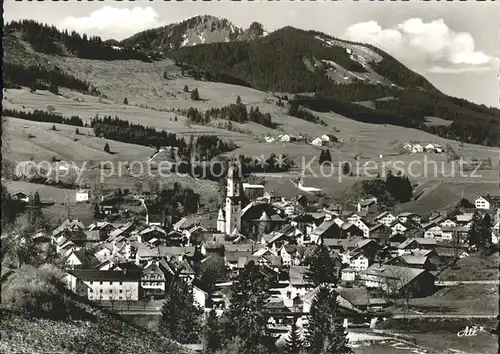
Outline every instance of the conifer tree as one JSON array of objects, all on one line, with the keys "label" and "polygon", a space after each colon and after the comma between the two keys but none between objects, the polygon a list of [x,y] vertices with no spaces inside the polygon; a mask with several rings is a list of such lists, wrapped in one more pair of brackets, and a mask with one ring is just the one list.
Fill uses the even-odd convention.
[{"label": "conifer tree", "polygon": [[98,204],[96,203],[94,204],[93,217],[96,221],[97,220],[101,219],[101,212]]},{"label": "conifer tree", "polygon": [[200,99],[199,92],[197,88],[196,87],[193,91],[192,89],[191,95],[191,99],[196,101]]},{"label": "conifer tree", "polygon": [[298,319],[294,318],[292,323],[291,328],[289,335],[289,336],[286,340],[285,348],[285,353],[290,354],[299,354],[301,351],[303,347],[303,340],[301,337],[300,331],[297,325],[297,320]]},{"label": "conifer tree", "polygon": [[189,89],[187,85],[185,85],[183,91],[187,93],[188,91],[189,93]]},{"label": "conifer tree", "polygon": [[104,145],[104,150],[106,153],[110,153],[110,148],[108,143],[106,141],[105,147]]},{"label": "conifer tree", "polygon": [[326,149],[325,152],[324,157],[324,161],[331,162],[332,160],[332,159],[329,149]]},{"label": "conifer tree", "polygon": [[221,327],[215,309],[212,309],[209,313],[205,321],[203,335],[204,333],[204,348],[207,353],[212,353],[220,349],[222,345],[222,338]]},{"label": "conifer tree", "polygon": [[126,96],[123,101],[123,104],[128,105],[128,100]]},{"label": "conifer tree", "polygon": [[200,321],[203,310],[194,304],[192,289],[186,282],[178,279],[173,279],[167,288],[165,299],[162,309],[162,316],[161,320],[162,326],[162,330],[173,339],[183,344],[190,343],[195,343],[198,339],[200,331]]},{"label": "conifer tree", "polygon": [[31,198],[30,197],[29,208],[30,208],[29,215],[30,224],[33,228],[35,231],[44,226],[44,218],[42,209],[42,205],[40,197],[38,192],[37,190]]},{"label": "conifer tree", "polygon": [[319,160],[319,164],[321,165],[325,160],[325,151],[323,150],[321,150]]},{"label": "conifer tree", "polygon": [[237,105],[241,104],[241,98],[238,94],[236,101],[236,104],[239,104]]},{"label": "conifer tree", "polygon": [[245,353],[252,354],[259,346],[265,344],[269,336],[267,325],[267,317],[265,313],[265,308],[266,302],[270,295],[269,288],[269,282],[265,276],[260,272],[258,266],[251,260],[240,272],[234,281],[231,289],[233,295],[230,307],[224,314],[223,318],[224,334],[224,343],[228,343],[232,339],[238,337],[244,342]]},{"label": "conifer tree", "polygon": [[75,133],[77,135],[81,134],[80,133],[78,128],[76,128]]},{"label": "conifer tree", "polygon": [[325,354],[329,353],[344,354],[352,353],[352,349],[348,347],[348,341],[347,334],[343,325],[343,320],[339,312],[339,304],[336,299],[336,293],[331,291],[327,288],[323,286],[319,291],[312,303],[308,319],[306,334],[306,338],[308,353],[313,354]]},{"label": "conifer tree", "polygon": [[312,255],[311,254],[309,269],[306,274],[316,286],[323,284],[334,284],[338,281],[337,274],[338,271],[335,260],[330,253],[329,249],[325,246],[322,245],[317,247]]},{"label": "conifer tree", "polygon": [[473,216],[471,228],[468,232],[467,237],[467,241],[470,246],[474,246],[479,249],[484,250],[488,249],[491,245],[491,217],[487,214],[483,217],[476,211]]},{"label": "conifer tree", "polygon": [[55,125],[53,125],[51,129],[51,130],[56,131],[57,130]]}]

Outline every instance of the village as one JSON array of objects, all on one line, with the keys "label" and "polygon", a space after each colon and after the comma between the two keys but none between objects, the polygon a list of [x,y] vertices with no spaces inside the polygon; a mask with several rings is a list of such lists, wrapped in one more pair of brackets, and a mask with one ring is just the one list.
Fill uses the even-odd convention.
[{"label": "village", "polygon": [[[238,273],[252,261],[269,280],[271,296],[267,300],[268,326],[281,342],[285,342],[294,318],[303,329],[313,300],[321,287],[328,286],[336,293],[341,308],[345,328],[374,328],[376,324],[392,316],[408,312],[407,302],[412,298],[424,298],[435,293],[440,272],[458,260],[473,254],[477,249],[467,241],[469,232],[475,222],[490,218],[491,245],[498,244],[500,221],[500,197],[478,196],[473,202],[473,206],[458,208],[452,214],[430,209],[426,216],[408,212],[397,214],[382,208],[375,197],[362,199],[349,210],[333,204],[326,208],[306,212],[307,196],[301,195],[291,201],[277,195],[258,184],[242,183],[241,173],[235,165],[228,170],[225,205],[218,210],[217,218],[202,218],[198,214],[188,215],[177,220],[167,215],[146,215],[143,221],[115,222],[102,219],[86,225],[76,219],[68,219],[49,234],[36,234],[35,241],[52,243],[63,262],[67,287],[80,296],[123,314],[136,315],[159,315],[170,282],[174,279],[181,280],[190,286],[195,304],[207,313],[214,309],[220,315],[231,303],[230,287]],[[320,284],[310,277],[311,259],[325,251],[335,269],[335,276],[324,276]],[[208,283],[199,273],[204,264],[216,274]],[[19,191],[12,197],[27,202],[31,197]],[[88,193],[82,192],[78,200],[88,201]],[[244,199],[250,202],[243,206]]]}]

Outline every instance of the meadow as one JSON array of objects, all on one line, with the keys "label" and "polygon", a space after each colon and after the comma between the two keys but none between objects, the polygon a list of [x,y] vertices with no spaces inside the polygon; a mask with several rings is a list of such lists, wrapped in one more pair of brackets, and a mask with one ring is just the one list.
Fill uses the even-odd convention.
[{"label": "meadow", "polygon": [[[296,172],[300,172],[301,166],[318,157],[322,148],[299,142],[265,142],[264,137],[282,134],[301,135],[312,139],[327,133],[335,135],[341,142],[330,144],[329,149],[333,160],[354,162],[357,157],[361,166],[369,161],[381,170],[384,163],[388,169],[395,160],[406,170],[412,165],[411,182],[422,195],[418,200],[398,206],[399,210],[427,211],[431,207],[445,207],[455,202],[462,196],[472,199],[480,194],[498,194],[498,160],[500,149],[469,144],[461,147],[458,142],[444,139],[419,130],[393,126],[358,122],[332,112],[314,114],[327,123],[327,127],[286,115],[286,108],[277,106],[272,94],[245,87],[213,82],[196,81],[190,77],[182,76],[180,69],[169,59],[150,63],[135,61],[106,62],[66,57],[50,57],[45,58],[67,72],[90,82],[108,97],[101,98],[74,92],[60,87],[60,96],[41,90],[31,94],[27,88],[4,90],[4,108],[23,110],[50,109],[64,116],[79,115],[84,121],[96,116],[109,115],[172,132],[185,137],[210,134],[235,142],[239,148],[225,155],[268,156],[272,153],[288,155],[297,165]],[[91,128],[79,128],[82,135],[75,136],[75,127],[56,124],[57,131],[50,130],[52,123],[40,123],[8,118],[6,128],[10,148],[6,155],[9,160],[18,161],[32,159],[45,161],[54,157],[74,161],[94,160],[131,161],[145,161],[155,152],[152,148],[112,141],[108,141],[113,154],[104,153],[105,139],[94,137]],[[269,112],[280,128],[271,129],[253,122],[232,124],[237,132],[215,127],[222,121],[216,121],[206,126],[189,124],[186,117],[176,113],[177,109],[197,108],[201,111],[234,103],[238,96],[247,107],[258,107],[263,114]],[[483,170],[480,177],[452,175],[451,170],[457,166],[447,162],[446,154],[399,154],[396,146],[407,141],[419,142],[424,145],[430,142],[451,146],[465,159],[492,159],[493,170]],[[306,170],[305,185],[320,188],[330,197],[341,198],[352,184],[365,177],[342,177],[341,183],[335,170],[332,176],[314,176]],[[299,192],[289,181],[295,173],[265,175],[267,182],[266,188],[284,196],[293,197]],[[109,188],[130,188],[138,182],[130,177],[116,178],[112,176],[107,181]],[[187,85],[190,90],[197,88],[202,99],[194,102],[183,88]],[[215,193],[212,197],[218,197],[209,182],[200,181],[204,195]],[[315,161],[310,167],[319,175],[319,165]],[[433,173],[432,161],[439,164],[438,171]],[[126,96],[129,104],[122,104]],[[89,171],[89,180],[95,178]],[[162,78],[165,71],[169,79]],[[430,170],[424,171],[426,163]]]}]

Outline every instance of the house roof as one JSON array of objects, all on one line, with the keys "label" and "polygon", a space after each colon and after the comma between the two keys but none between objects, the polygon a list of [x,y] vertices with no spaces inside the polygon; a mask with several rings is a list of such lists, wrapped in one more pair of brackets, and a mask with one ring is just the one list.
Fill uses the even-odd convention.
[{"label": "house roof", "polygon": [[385,211],[381,213],[374,218],[374,220],[377,220],[389,215],[395,216],[393,214],[387,211]]},{"label": "house roof", "polygon": [[71,252],[71,254],[67,257],[69,258],[72,254],[81,262],[83,267],[93,268],[94,267],[99,264],[99,262],[97,258],[90,252],[86,250],[78,250]]},{"label": "house roof", "polygon": [[425,272],[425,270],[416,268],[397,266],[384,264],[382,265],[374,264],[365,271],[365,274],[369,274],[374,275],[385,278],[395,279],[399,279],[407,284],[417,277],[421,274]]},{"label": "house roof", "polygon": [[89,230],[85,231],[84,232],[86,236],[86,239],[90,241],[99,241],[100,239],[100,231],[97,229],[93,230]]},{"label": "house roof", "polygon": [[140,258],[158,257],[173,256],[179,256],[183,255],[190,256],[194,255],[195,247],[174,247],[160,246],[151,248],[143,244],[137,244],[137,256]]},{"label": "house roof", "polygon": [[427,262],[428,258],[427,256],[411,255],[403,255],[399,257],[406,263],[410,265],[423,265]]},{"label": "house roof", "polygon": [[71,270],[67,272],[84,281],[139,281],[142,276],[142,270],[128,271],[130,270],[118,271],[110,271],[108,270],[104,271],[93,269],[83,269],[79,270]]},{"label": "house roof", "polygon": [[366,288],[337,288],[333,290],[355,306],[367,306],[370,304],[368,292]]},{"label": "house roof", "polygon": [[373,197],[372,198],[362,199],[359,202],[360,206],[367,206],[371,205],[375,203],[377,203],[377,198]]},{"label": "house roof", "polygon": [[232,262],[230,263],[238,262],[238,259],[244,257],[250,257],[252,253],[249,251],[226,251],[225,254],[225,258],[227,262]]}]

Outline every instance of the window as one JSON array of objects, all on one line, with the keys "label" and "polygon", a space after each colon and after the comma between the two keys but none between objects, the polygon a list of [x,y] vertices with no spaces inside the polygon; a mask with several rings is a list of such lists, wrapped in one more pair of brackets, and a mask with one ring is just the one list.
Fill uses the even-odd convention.
[{"label": "window", "polygon": [[114,283],[111,281],[108,283],[111,285]]},{"label": "window", "polygon": [[119,296],[119,300],[122,300],[123,299],[122,296]]},{"label": "window", "polygon": [[113,289],[109,289],[109,293],[113,293]]},{"label": "window", "polygon": [[122,282],[120,280],[119,285],[122,285]]},{"label": "window", "polygon": [[93,283],[93,281],[90,281],[89,284],[92,285]]},{"label": "window", "polygon": [[103,281],[100,281],[100,285],[103,285]]},{"label": "window", "polygon": [[93,291],[92,287],[91,289],[90,287],[89,292],[92,293]]},{"label": "window", "polygon": [[123,290],[121,289],[120,288],[119,293],[123,293]]},{"label": "window", "polygon": [[103,293],[103,289],[100,289],[100,293]]}]

